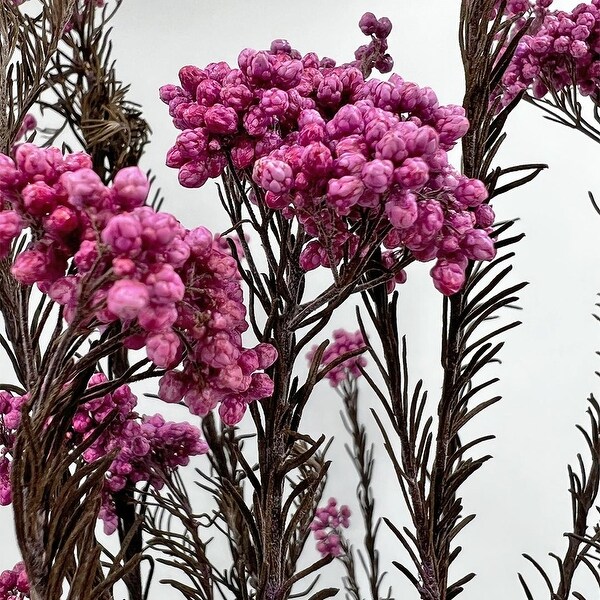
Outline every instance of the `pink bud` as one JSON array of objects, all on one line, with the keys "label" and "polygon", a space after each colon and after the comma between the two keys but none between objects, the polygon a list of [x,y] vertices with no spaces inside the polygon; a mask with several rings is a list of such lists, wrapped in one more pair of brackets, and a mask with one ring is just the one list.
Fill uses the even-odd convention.
[{"label": "pink bud", "polygon": [[147,287],[141,282],[127,279],[117,281],[113,284],[108,292],[107,299],[107,303],[108,309],[118,317],[124,320],[128,320],[136,318],[140,312],[145,309],[149,302],[149,293]]},{"label": "pink bud", "polygon": [[284,91],[273,87],[272,89],[266,90],[262,96],[260,103],[261,107],[267,115],[272,115],[280,117],[284,115],[288,109],[289,105],[289,101],[287,93]]},{"label": "pink bud", "polygon": [[59,239],[73,232],[79,225],[79,220],[75,211],[69,207],[63,206],[58,206],[44,221],[44,225],[47,233]]},{"label": "pink bud", "polygon": [[481,229],[472,229],[465,233],[461,242],[461,247],[467,257],[472,260],[484,260],[488,261],[493,259],[496,254],[496,249],[493,242],[485,231]]},{"label": "pink bud", "polygon": [[8,244],[20,234],[25,225],[23,220],[18,213],[12,210],[0,211],[0,242],[3,244]]},{"label": "pink bud", "polygon": [[430,273],[433,279],[434,285],[441,293],[447,296],[453,295],[459,291],[464,283],[465,279],[465,273],[463,268],[459,264],[443,259],[439,259],[434,267],[432,268]]},{"label": "pink bud", "polygon": [[138,206],[143,205],[148,195],[150,185],[146,176],[136,165],[119,170],[115,176],[112,188],[116,193],[119,203],[124,210],[128,211]]},{"label": "pink bud", "polygon": [[46,183],[41,181],[37,181],[24,187],[22,191],[23,203],[28,213],[35,216],[40,216],[48,213],[56,206],[57,200],[57,195],[55,189]]},{"label": "pink bud", "polygon": [[130,277],[135,274],[136,270],[136,265],[132,259],[126,258],[121,258],[120,257],[113,259],[112,264],[113,273],[116,277],[121,278]]},{"label": "pink bud", "polygon": [[185,292],[185,288],[181,279],[172,266],[164,264],[159,267],[151,271],[146,277],[145,283],[148,288],[152,301],[156,304],[169,304],[183,300],[183,296]]},{"label": "pink bud", "polygon": [[87,240],[83,240],[79,249],[74,256],[74,262],[80,272],[85,272],[90,270],[98,257],[98,249],[95,241]]},{"label": "pink bud", "polygon": [[289,165],[282,161],[266,157],[258,160],[255,164],[253,172],[253,180],[257,183],[264,189],[278,195],[288,192],[291,188],[293,180],[293,174]]},{"label": "pink bud", "polygon": [[189,188],[198,188],[203,186],[209,178],[208,172],[206,166],[200,162],[190,161],[183,165],[180,170],[178,176],[179,183],[184,187]]},{"label": "pink bud", "polygon": [[261,343],[253,349],[257,353],[259,364],[259,368],[264,369],[269,367],[274,364],[277,359],[278,354],[276,348],[270,344],[265,343]]},{"label": "pink bud", "polygon": [[156,366],[166,368],[170,367],[180,359],[180,341],[177,335],[172,332],[164,332],[149,336],[146,340],[146,351],[148,357]]},{"label": "pink bud", "polygon": [[157,305],[152,303],[138,315],[138,322],[141,327],[150,332],[163,332],[169,330],[177,320],[178,314],[176,307],[172,305]]},{"label": "pink bud", "polygon": [[378,26],[378,22],[375,16],[371,11],[364,13],[359,22],[359,27],[365,35],[373,35],[377,30]]},{"label": "pink bud", "polygon": [[376,193],[383,193],[387,191],[391,183],[394,166],[392,162],[388,160],[375,159],[364,164],[361,174],[361,178],[366,187]]},{"label": "pink bud", "polygon": [[393,177],[394,181],[403,187],[412,190],[419,190],[427,183],[429,176],[429,167],[423,159],[419,158],[407,158],[402,165],[394,170]]},{"label": "pink bud", "polygon": [[455,195],[458,202],[465,207],[474,207],[478,206],[487,199],[488,193],[483,182],[476,179],[471,179],[464,177],[466,178],[462,178],[458,186],[455,190]]},{"label": "pink bud", "polygon": [[416,197],[411,193],[392,195],[384,207],[389,220],[393,227],[402,229],[412,226],[418,217],[418,211]]},{"label": "pink bud", "polygon": [[15,162],[17,166],[29,181],[45,180],[51,177],[54,173],[54,169],[52,157],[50,150],[42,148],[30,143],[25,143],[18,146],[15,152]]},{"label": "pink bud", "polygon": [[332,165],[332,158],[330,150],[322,142],[315,142],[307,145],[302,154],[302,167],[305,172],[316,177],[322,177],[327,174]]},{"label": "pink bud", "polygon": [[230,134],[237,131],[238,123],[238,119],[237,114],[233,108],[223,106],[222,104],[215,104],[206,111],[204,118],[207,130],[213,133],[222,134]]},{"label": "pink bud", "polygon": [[226,425],[233,426],[241,421],[246,411],[247,406],[245,402],[235,399],[228,399],[223,402],[219,408],[219,414],[222,420]]},{"label": "pink bud", "polygon": [[328,200],[335,207],[339,214],[343,215],[347,215],[360,198],[365,190],[365,186],[360,177],[354,176],[345,176],[338,179],[330,179],[328,183],[328,190],[327,194]]},{"label": "pink bud", "polygon": [[206,73],[202,70],[195,66],[189,65],[181,68],[179,72],[179,78],[183,87],[188,93],[193,94],[201,81],[207,77]]},{"label": "pink bud", "polygon": [[142,244],[141,236],[142,232],[142,227],[139,221],[131,214],[118,214],[110,219],[108,223],[101,233],[101,239],[106,244],[117,254],[128,254],[135,257],[140,251]]},{"label": "pink bud", "polygon": [[38,250],[26,250],[17,256],[11,268],[11,272],[16,279],[21,283],[25,285],[31,285],[36,282],[43,280],[47,272],[49,260],[47,254]]},{"label": "pink bud", "polygon": [[81,169],[74,172],[68,172],[62,175],[60,179],[68,194],[70,203],[77,208],[83,208],[89,206],[99,206],[102,202],[106,194],[106,189],[99,176],[92,169]]},{"label": "pink bud", "polygon": [[181,401],[185,395],[190,384],[182,373],[178,371],[169,371],[159,380],[159,389],[158,394],[161,399],[162,400],[169,403],[176,403]]}]

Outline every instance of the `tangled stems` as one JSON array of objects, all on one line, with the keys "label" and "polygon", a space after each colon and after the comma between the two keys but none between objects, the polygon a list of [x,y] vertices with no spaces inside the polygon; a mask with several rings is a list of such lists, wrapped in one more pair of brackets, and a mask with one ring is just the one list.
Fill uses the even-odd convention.
[{"label": "tangled stems", "polygon": [[[319,497],[319,487],[327,467],[320,468],[302,487],[306,490],[302,495],[297,491],[286,497],[285,490],[286,477],[294,469],[300,467],[317,452],[323,440],[308,441],[308,446],[298,457],[291,459],[299,442],[298,431],[304,407],[315,383],[326,375],[327,369],[317,370],[324,348],[317,349],[313,358],[313,366],[305,383],[301,387],[293,376],[294,366],[301,350],[327,323],[332,313],[359,285],[362,260],[348,261],[337,282],[313,301],[303,302],[306,273],[299,265],[298,258],[303,246],[304,236],[301,225],[293,232],[289,222],[265,207],[260,200],[255,205],[249,198],[250,189],[259,198],[264,192],[249,182],[242,173],[231,170],[225,180],[223,202],[238,233],[242,246],[247,246],[242,223],[250,220],[265,252],[265,259],[270,267],[268,275],[260,274],[254,256],[244,247],[246,265],[241,265],[243,276],[251,291],[251,298],[261,306],[250,307],[251,324],[261,340],[271,342],[278,351],[278,361],[268,371],[275,383],[272,396],[249,406],[258,436],[258,459],[260,482],[255,477],[254,514],[261,515],[256,524],[258,539],[254,539],[258,568],[257,598],[282,600],[289,597],[296,572],[295,565],[298,555],[291,544],[294,528],[305,521],[306,532]],[[310,332],[298,340],[297,331],[308,324],[312,325]],[[293,505],[294,493],[299,501],[295,511],[287,516]],[[335,590],[324,590],[322,598],[332,596]],[[259,323],[259,310],[265,313],[264,323]],[[315,569],[309,569],[302,577],[308,576]]]}]

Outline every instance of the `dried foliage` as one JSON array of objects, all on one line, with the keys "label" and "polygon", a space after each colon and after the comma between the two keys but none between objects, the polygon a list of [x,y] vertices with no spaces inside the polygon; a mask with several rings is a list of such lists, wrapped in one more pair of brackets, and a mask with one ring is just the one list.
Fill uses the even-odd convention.
[{"label": "dried foliage", "polygon": [[[346,444],[345,448],[358,474],[357,496],[365,529],[364,544],[364,553],[359,547],[356,551],[360,563],[367,577],[370,597],[373,600],[377,600],[383,597],[381,589],[386,573],[381,573],[377,543],[377,537],[382,520],[375,517],[375,500],[373,486],[373,476],[375,464],[374,445],[368,445],[367,431],[359,417],[358,400],[359,394],[356,380],[349,380],[342,385],[341,394],[344,405],[342,420],[351,440],[351,445]],[[347,598],[353,600],[361,600],[360,587],[355,567],[354,550],[352,546],[347,545],[341,559],[346,569],[347,575],[344,582],[347,592]],[[385,599],[391,598],[392,590],[390,586]]]},{"label": "dried foliage", "polygon": [[6,154],[17,139],[17,135],[26,114],[37,102],[45,87],[47,69],[57,50],[66,26],[72,17],[77,0],[42,0],[40,13],[35,16],[23,15],[12,2],[3,2],[0,14],[0,110],[0,151]]},{"label": "dried foliage", "polygon": [[120,7],[122,0],[117,0],[111,10],[106,6],[99,16],[92,4],[74,21],[69,33],[64,36],[58,52],[53,54],[51,64],[46,74],[46,79],[51,99],[40,102],[41,108],[54,111],[62,118],[83,149],[93,157],[94,169],[106,183],[121,168],[138,164],[151,130],[141,114],[140,107],[128,99],[129,87],[118,80],[112,55],[112,48],[110,22]]}]

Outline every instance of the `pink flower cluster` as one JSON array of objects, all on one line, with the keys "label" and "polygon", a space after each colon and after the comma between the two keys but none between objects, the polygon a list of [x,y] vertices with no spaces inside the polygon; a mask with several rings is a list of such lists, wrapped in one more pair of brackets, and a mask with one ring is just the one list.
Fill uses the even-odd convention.
[{"label": "pink flower cluster", "polygon": [[316,509],[315,517],[310,527],[317,541],[316,547],[323,557],[330,556],[337,557],[341,555],[342,551],[340,528],[348,528],[351,512],[347,505],[343,505],[337,508],[337,500],[334,498],[330,498],[326,506]]},{"label": "pink flower cluster", "polygon": [[24,563],[18,562],[12,569],[3,571],[0,575],[0,600],[24,600],[29,598],[30,587]]},{"label": "pink flower cluster", "polygon": [[8,455],[14,442],[14,434],[21,421],[21,410],[23,405],[28,399],[28,395],[20,396],[14,396],[8,392],[2,391],[0,394],[0,506],[5,506],[10,504],[12,500],[10,477],[11,469],[11,461]]},{"label": "pink flower cluster", "polygon": [[11,504],[12,500],[11,484],[10,480],[11,466],[11,461],[6,455],[6,448],[2,447],[0,451],[0,506],[7,506]]},{"label": "pink flower cluster", "polygon": [[[116,453],[107,473],[100,518],[104,519],[104,527],[107,534],[114,532],[117,526],[117,520],[111,495],[123,489],[127,483],[149,482],[156,490],[165,484],[157,473],[157,468],[169,471],[188,464],[190,457],[205,454],[209,449],[198,428],[186,422],[166,422],[161,415],[141,416],[134,410],[138,401],[128,385],[123,385],[110,394],[104,394],[81,405],[73,418],[71,429],[67,435],[72,445],[76,447],[97,433],[97,428],[110,417],[110,422],[104,430],[83,453],[84,460],[91,463],[115,451]],[[7,392],[0,392],[0,438],[2,442],[0,464],[0,505],[7,505],[11,503],[10,482],[10,455],[15,434],[21,420],[21,409],[29,396],[14,396]],[[88,392],[108,381],[104,375],[99,373],[92,376],[88,385]]]},{"label": "pink flower cluster", "polygon": [[530,89],[535,98],[543,98],[550,89],[557,91],[575,85],[582,95],[596,95],[600,81],[600,0],[592,0],[592,3],[581,3],[571,12],[546,10],[541,12],[538,19],[528,33],[520,41],[511,65],[503,77],[502,104],[507,105],[522,91]]},{"label": "pink flower cluster", "polygon": [[[445,294],[453,294],[462,287],[467,260],[490,260],[496,254],[490,235],[494,212],[485,203],[488,194],[482,182],[464,177],[449,165],[447,153],[468,130],[468,122],[461,106],[441,106],[433,89],[420,87],[393,74],[388,81],[367,80],[354,64],[338,66],[330,59],[320,59],[313,52],[303,56],[283,40],[274,40],[269,51],[242,50],[235,69],[223,62],[210,64],[204,69],[188,66],[180,70],[181,86],[162,86],[160,96],[168,105],[176,127],[183,130],[166,156],[168,165],[179,169],[179,180],[185,187],[200,187],[211,177],[221,176],[230,156],[233,166],[240,171],[251,168],[254,181],[264,190],[264,200],[269,208],[283,211],[284,217],[298,217],[312,239],[305,248],[300,261],[304,269],[333,266],[355,253],[359,243],[356,225],[372,219],[382,235],[388,231],[384,244],[389,250],[406,249],[419,261],[438,260],[432,271],[435,286]],[[363,29],[374,32],[385,24],[367,17]]]},{"label": "pink flower cluster", "polygon": [[[324,366],[329,365],[331,362],[349,352],[360,349],[365,348],[365,342],[361,332],[359,331],[352,333],[343,329],[339,329],[333,332],[333,341],[326,349],[322,356],[321,363]],[[367,363],[366,359],[362,354],[348,359],[329,371],[326,376],[329,380],[331,386],[336,387],[349,378],[357,378],[361,376],[361,368],[365,367]],[[318,346],[314,346],[307,354],[307,358],[310,362],[314,356]]]},{"label": "pink flower cluster", "polygon": [[[121,321],[132,333],[124,342],[129,349],[145,348],[147,356],[156,366],[168,369],[160,384],[160,397],[169,402],[185,401],[193,413],[204,416],[220,403],[220,413],[225,423],[234,424],[241,419],[249,402],[269,396],[272,392],[272,380],[264,373],[255,373],[270,366],[277,357],[274,348],[266,343],[249,350],[242,346],[242,334],[248,327],[237,265],[227,249],[204,226],[188,231],[171,215],[143,205],[149,190],[148,178],[135,166],[116,172],[111,186],[105,186],[91,167],[91,157],[81,153],[64,156],[55,148],[42,149],[32,144],[21,144],[15,150],[14,159],[0,154],[0,193],[8,208],[0,213],[0,251],[6,256],[14,239],[29,225],[33,242],[16,257],[11,270],[16,279],[25,285],[36,284],[55,301],[64,306],[64,319],[91,327]],[[97,282],[90,297],[86,297],[86,281]],[[76,268],[76,274],[65,275],[70,261]],[[181,364],[182,371],[173,370]]]},{"label": "pink flower cluster", "polygon": [[[507,0],[504,11],[504,15],[509,18],[522,17],[528,14],[539,14],[547,9],[552,4],[553,0]],[[495,19],[500,8],[502,0],[496,0],[494,10],[489,19]]]},{"label": "pink flower cluster", "polygon": [[[108,470],[100,517],[104,522],[105,533],[110,534],[116,530],[118,524],[111,495],[123,489],[127,483],[149,482],[155,489],[162,489],[164,482],[155,469],[173,470],[188,464],[190,457],[205,454],[209,449],[198,428],[186,422],[166,422],[160,414],[140,417],[134,410],[138,399],[125,384],[112,393],[101,396],[82,405],[78,410],[73,420],[73,440],[76,445],[95,433],[97,427],[111,415],[115,415],[108,426],[83,454],[84,459],[91,463],[113,452],[117,453]],[[90,380],[88,390],[105,382],[107,377],[97,373]]]},{"label": "pink flower cluster", "polygon": [[360,46],[354,53],[355,60],[345,66],[354,66],[360,69],[362,73],[370,74],[373,68],[383,73],[387,73],[392,70],[394,62],[390,54],[386,53],[388,46],[387,39],[392,29],[392,22],[386,17],[382,17],[377,19],[373,13],[367,12],[361,18],[359,22],[359,26],[363,34],[371,37],[369,44]]}]

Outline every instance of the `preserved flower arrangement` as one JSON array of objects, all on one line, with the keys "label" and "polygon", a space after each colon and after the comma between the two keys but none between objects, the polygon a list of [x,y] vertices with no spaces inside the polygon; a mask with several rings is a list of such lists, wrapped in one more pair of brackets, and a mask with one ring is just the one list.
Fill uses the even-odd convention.
[{"label": "preserved flower arrangement", "polygon": [[[441,104],[435,91],[397,75],[388,47],[392,21],[366,12],[358,24],[367,40],[347,63],[298,49],[278,38],[266,50],[240,49],[236,64],[182,65],[176,84],[157,82],[157,90],[176,131],[165,159],[184,188],[199,188],[213,181],[227,224],[222,231],[188,227],[165,209],[155,182],[138,166],[151,132],[139,106],[131,101],[111,59],[110,22],[117,18],[121,0],[0,0],[0,311],[4,327],[0,342],[12,372],[0,389],[0,505],[11,506],[22,562],[0,573],[0,600],[109,600],[127,593],[129,600],[169,596],[197,600],[284,600],[295,598],[394,599],[397,574],[407,579],[416,599],[451,600],[464,591],[474,572],[455,573],[458,534],[475,518],[463,510],[463,485],[490,457],[478,450],[494,433],[474,438],[465,426],[501,398],[488,392],[497,379],[485,374],[518,322],[504,318],[526,283],[511,283],[509,276],[521,234],[513,232],[516,219],[498,222],[492,206],[497,197],[531,181],[546,165],[496,165],[507,121],[521,100],[537,105],[551,118],[600,142],[600,1],[579,5],[569,12],[553,9],[551,0],[462,0],[459,29],[466,90],[461,104]],[[594,509],[600,487],[600,405],[591,397],[584,437],[591,457],[568,470],[574,524],[556,573],[548,573],[530,556],[552,600],[583,599],[576,576],[587,568],[600,590],[600,529]],[[443,382],[436,399],[410,379],[406,343],[399,330],[398,301],[416,263],[428,263],[434,293],[443,305],[441,336]],[[356,468],[358,513],[330,494],[328,449],[333,430],[314,438],[305,432],[303,418],[325,379],[339,396],[351,464]],[[374,511],[380,483],[374,477],[374,446],[381,446],[392,467],[402,510],[390,515]],[[385,527],[398,545],[393,564],[383,566],[377,544]],[[170,421],[160,412],[145,414],[149,396],[155,406],[178,405],[188,420]],[[336,587],[321,587],[319,577],[336,560],[345,572]],[[368,431],[358,400],[374,398],[375,437]],[[348,329],[329,330],[332,315],[356,310],[356,318]],[[196,505],[189,481],[215,506],[211,513]],[[326,274],[316,294],[307,282],[315,271]],[[537,598],[525,577],[519,575],[525,599]],[[169,578],[156,582],[155,562],[169,569]],[[186,475],[194,457],[202,457],[204,467]]]}]

